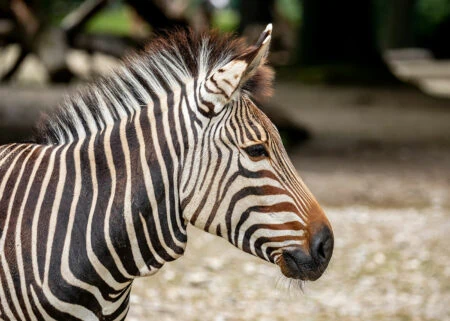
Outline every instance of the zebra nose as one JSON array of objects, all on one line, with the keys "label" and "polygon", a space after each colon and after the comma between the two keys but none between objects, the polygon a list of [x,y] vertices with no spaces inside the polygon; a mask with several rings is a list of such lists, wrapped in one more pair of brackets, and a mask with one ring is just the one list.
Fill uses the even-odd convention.
[{"label": "zebra nose", "polygon": [[326,269],[332,255],[334,239],[331,229],[326,225],[321,225],[318,229],[316,225],[312,230],[317,231],[311,235],[309,251],[299,247],[286,249],[282,252],[282,256],[278,263],[280,266],[282,273],[287,277],[297,279],[314,281],[320,277]]},{"label": "zebra nose", "polygon": [[333,235],[331,229],[327,225],[323,225],[320,229],[315,229],[318,231],[312,236],[312,240],[310,242],[310,252],[313,259],[321,266],[325,269],[329,262],[333,252],[334,242]]}]

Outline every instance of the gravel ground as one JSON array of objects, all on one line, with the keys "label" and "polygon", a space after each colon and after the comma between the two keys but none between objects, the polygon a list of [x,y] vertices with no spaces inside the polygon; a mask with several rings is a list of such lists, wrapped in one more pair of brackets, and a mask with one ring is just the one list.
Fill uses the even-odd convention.
[{"label": "gravel ground", "polygon": [[347,208],[326,208],[336,236],[334,256],[325,275],[316,282],[305,284],[303,293],[298,286],[281,277],[278,268],[237,250],[218,238],[192,228],[189,232],[189,240],[186,255],[177,261],[167,265],[154,277],[136,281],[132,293],[129,320],[450,320],[450,286],[449,281],[450,275],[448,242],[444,241],[450,229],[449,214],[441,209],[371,209],[367,207],[351,207]]}]

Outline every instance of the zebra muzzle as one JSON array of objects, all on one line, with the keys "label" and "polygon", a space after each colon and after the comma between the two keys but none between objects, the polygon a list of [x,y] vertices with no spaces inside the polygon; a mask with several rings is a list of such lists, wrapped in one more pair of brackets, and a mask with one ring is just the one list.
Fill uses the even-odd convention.
[{"label": "zebra muzzle", "polygon": [[321,276],[326,269],[331,258],[333,250],[334,241],[332,232],[328,226],[324,226],[313,236],[310,242],[310,249],[307,251],[300,247],[291,248],[283,250],[282,254],[278,263],[283,274],[288,278],[315,281]]}]

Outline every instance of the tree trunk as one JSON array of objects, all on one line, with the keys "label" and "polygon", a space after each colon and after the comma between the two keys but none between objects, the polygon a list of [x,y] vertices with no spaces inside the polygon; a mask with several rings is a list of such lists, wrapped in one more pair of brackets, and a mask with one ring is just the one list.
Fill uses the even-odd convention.
[{"label": "tree trunk", "polygon": [[388,2],[386,13],[386,21],[381,22],[387,26],[383,31],[382,44],[383,49],[406,48],[415,46],[414,38],[413,19],[415,3],[418,1],[414,0],[397,0]]},{"label": "tree trunk", "polygon": [[375,43],[372,14],[372,1],[368,0],[348,0],[344,1],[324,0],[303,0],[303,22],[300,41],[301,47],[300,57],[302,65],[319,65],[339,63],[364,64],[370,64],[378,59]]},{"label": "tree trunk", "polygon": [[310,71],[304,70],[303,74],[306,78],[299,77],[304,80],[313,79],[318,79],[322,82],[337,83],[377,84],[398,82],[389,70],[382,58],[377,45],[374,20],[374,7],[371,0],[348,0],[344,1],[324,0],[303,0],[303,22],[300,34],[300,48],[298,56],[298,60],[302,68],[309,67]]},{"label": "tree trunk", "polygon": [[240,2],[239,9],[241,20],[238,31],[241,35],[245,32],[246,28],[250,27],[257,24],[258,28],[262,25],[264,26],[268,24],[273,22],[274,18],[274,0],[245,0]]}]

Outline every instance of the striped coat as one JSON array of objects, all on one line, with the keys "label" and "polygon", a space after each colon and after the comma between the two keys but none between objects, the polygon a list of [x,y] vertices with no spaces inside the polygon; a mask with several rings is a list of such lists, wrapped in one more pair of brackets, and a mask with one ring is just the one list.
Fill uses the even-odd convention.
[{"label": "striped coat", "polygon": [[278,132],[266,116],[256,107],[255,102],[270,94],[271,71],[265,64],[271,36],[269,25],[254,46],[248,47],[239,39],[214,34],[198,35],[180,31],[155,39],[144,53],[131,57],[116,72],[68,99],[59,109],[39,124],[34,143],[0,146],[0,320],[124,320],[128,310],[131,285],[134,278],[152,275],[166,263],[174,260],[183,254],[187,242],[186,227],[190,224],[226,239],[239,249],[278,265],[286,277],[303,280],[315,280],[323,273],[333,252],[333,236],[330,225],[316,200],[298,176],[283,148]]}]

